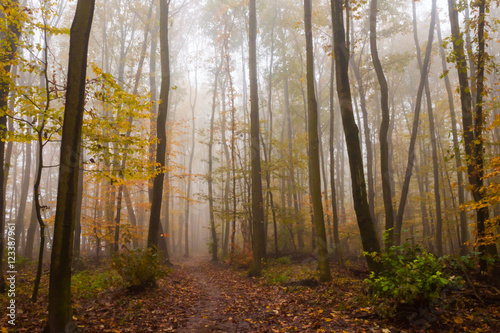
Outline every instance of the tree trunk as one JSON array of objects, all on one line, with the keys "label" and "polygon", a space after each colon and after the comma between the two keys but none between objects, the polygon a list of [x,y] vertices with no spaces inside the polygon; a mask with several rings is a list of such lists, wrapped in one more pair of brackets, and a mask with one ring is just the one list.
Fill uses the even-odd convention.
[{"label": "tree trunk", "polygon": [[[438,256],[443,256],[442,233],[442,211],[441,207],[439,173],[438,165],[437,148],[432,102],[428,79],[426,78],[424,87],[425,91],[428,115],[429,123],[429,131],[432,150],[433,171],[434,183],[434,192],[436,212],[436,247]],[[417,60],[420,71],[422,72],[422,62],[420,48],[418,38],[416,12],[416,7],[415,2],[412,2],[413,16],[413,25],[415,45],[416,47]]]},{"label": "tree trunk", "polygon": [[[486,42],[485,29],[486,13],[490,11],[486,0],[480,0],[475,3],[479,10],[478,27],[478,43],[477,64],[476,89],[476,97],[473,115],[474,115],[474,139],[472,149],[472,155],[470,162],[473,164],[474,172],[470,174],[469,181],[473,187],[472,192],[475,203],[482,203],[484,196],[484,147],[483,128],[486,116],[483,112],[483,101],[485,90],[484,86],[486,61],[487,55],[485,49]],[[484,255],[480,261],[481,271],[485,272],[487,268],[487,260],[486,256],[493,258],[497,257],[497,252],[496,243],[491,240],[492,230],[487,230],[486,224],[489,217],[489,207],[485,205],[476,209],[477,229],[477,239],[479,251]]]},{"label": "tree trunk", "polygon": [[388,86],[387,82],[378,53],[377,42],[377,32],[376,28],[378,8],[377,7],[377,0],[371,0],[370,13],[370,47],[372,60],[380,87],[382,119],[379,136],[380,144],[381,176],[385,217],[385,230],[387,237],[385,245],[387,249],[394,243],[394,214],[391,189],[391,177],[389,168],[390,160],[388,137],[390,123],[389,100]]},{"label": "tree trunk", "polygon": [[[348,73],[348,49],[346,48],[342,4],[342,0],[331,0],[332,18],[332,24],[334,31],[334,46],[336,66],[336,77],[338,98],[340,102],[342,118],[349,158],[349,163],[351,172],[352,190],[355,210],[362,240],[363,250],[368,253],[380,253],[380,246],[376,234],[374,222],[371,216],[368,201],[364,176],[362,155],[357,126],[354,119]],[[365,256],[370,270],[377,272],[380,271],[380,264],[375,261],[371,256]]]},{"label": "tree trunk", "polygon": [[[166,124],[169,100],[170,81],[169,36],[168,38],[169,28],[169,10],[170,0],[160,0],[160,38],[161,60],[161,85],[160,98],[161,102],[158,107],[157,128],[156,169],[156,174],[153,181],[153,188],[151,209],[149,225],[147,247],[157,249],[159,242],[159,234],[161,227],[161,208],[165,166],[166,148]],[[168,252],[162,254],[166,262],[169,263],[169,257]]]},{"label": "tree trunk", "polygon": [[[461,206],[465,204],[465,193],[462,169],[462,165],[459,142],[456,115],[453,98],[453,92],[452,90],[449,76],[445,75],[444,78],[448,99],[448,103],[450,111],[452,128],[453,144],[454,150],[453,154],[455,159],[458,187],[458,193],[459,205]],[[460,209],[460,232],[461,230],[459,241],[461,254],[465,255],[468,251],[467,243],[468,239],[468,229],[466,211],[461,209]],[[448,72],[444,51],[443,47],[439,47],[440,55],[444,74]],[[438,44],[442,45],[440,20],[438,18],[437,23],[437,28]]]},{"label": "tree trunk", "polygon": [[316,240],[318,248],[318,260],[321,282],[326,282],[331,280],[331,276],[328,258],[328,251],[321,192],[321,180],[319,150],[318,119],[318,107],[315,92],[313,43],[312,26],[312,5],[311,0],[304,0],[304,12],[307,60],[307,81],[308,113],[309,147],[309,185],[314,213],[314,223],[316,234]]},{"label": "tree trunk", "polygon": [[26,142],[24,170],[21,189],[20,202],[15,224],[16,226],[15,238],[16,250],[19,248],[19,242],[22,232],[24,229],[24,223],[25,211],[28,195],[29,190],[30,178],[31,165],[32,155],[31,142]]},{"label": "tree trunk", "polygon": [[218,246],[217,235],[214,212],[213,185],[213,152],[214,130],[214,122],[217,99],[218,81],[219,74],[221,69],[222,62],[216,68],[214,80],[214,89],[212,97],[212,109],[210,121],[210,137],[208,147],[208,178],[207,176],[208,190],[209,211],[210,219],[211,243],[211,247],[212,261],[218,261]]},{"label": "tree trunk", "polygon": [[404,211],[408,195],[410,182],[413,170],[415,155],[415,147],[417,136],[422,98],[424,88],[428,75],[430,62],[430,58],[432,47],[436,17],[437,8],[436,7],[436,0],[432,0],[432,6],[431,21],[429,31],[427,46],[418,89],[415,106],[415,112],[412,129],[409,149],[407,166],[398,210],[395,225],[395,244],[399,245],[401,241],[401,235]]},{"label": "tree trunk", "polygon": [[84,155],[83,148],[80,157],[80,164],[81,170],[79,174],[78,185],[78,191],[76,204],[75,223],[75,229],[73,249],[73,255],[74,259],[78,259],[80,256],[81,238],[82,224],[81,226],[82,208],[83,194],[84,190],[83,185],[84,172],[83,169],[84,165],[83,160],[84,162],[83,153]]},{"label": "tree trunk", "polygon": [[[472,193],[474,201],[478,204],[482,199],[482,188],[483,158],[482,129],[483,124],[482,103],[482,90],[484,87],[484,34],[485,2],[482,0],[478,2],[480,19],[478,26],[478,74],[476,80],[477,84],[476,91],[476,104],[474,110],[475,117],[473,120],[472,107],[472,100],[469,85],[467,71],[467,64],[465,54],[463,37],[460,31],[458,13],[455,0],[448,0],[449,15],[456,65],[459,79],[462,114],[464,144],[465,149],[469,182],[472,187]],[[477,239],[480,240],[485,236],[485,222],[488,218],[489,212],[487,207],[476,209]],[[479,245],[479,250],[483,255],[496,253],[496,247],[494,243],[488,246],[483,243]],[[486,262],[483,258],[480,263],[481,269],[484,273],[487,267]],[[479,141],[479,145],[474,143]]]},{"label": "tree trunk", "polygon": [[190,92],[190,102],[192,121],[192,139],[190,155],[189,163],[188,176],[187,195],[185,215],[185,246],[184,257],[187,258],[189,257],[189,228],[190,206],[191,186],[192,168],[195,146],[195,109],[197,100],[198,88],[198,70],[196,62],[195,77],[195,86],[194,99],[195,100],[191,101],[191,89]]},{"label": "tree trunk", "polygon": [[[366,94],[361,76],[359,70],[361,60],[356,65],[352,57],[351,59],[352,63],[351,69],[352,68],[355,75],[356,80],[358,84],[358,89],[361,109],[363,117],[363,125],[365,142],[367,157],[367,174],[368,196],[368,202],[370,209],[370,213],[374,222],[376,221],[375,216],[375,212],[374,208],[375,204],[375,198],[373,168],[373,151],[371,139],[370,129],[368,123],[368,114],[366,104]],[[359,117],[359,113],[357,113],[358,119],[358,123],[361,124]],[[359,139],[362,141],[362,138]]]},{"label": "tree trunk", "polygon": [[330,166],[330,182],[332,202],[333,222],[333,240],[332,244],[334,256],[342,267],[343,265],[343,261],[338,226],[339,228],[339,220],[337,206],[337,201],[335,177],[335,156],[334,152],[335,130],[335,119],[334,96],[335,61],[332,54],[331,61],[330,92],[330,131],[329,144]]},{"label": "tree trunk", "polygon": [[259,128],[259,110],[256,47],[257,31],[256,0],[250,0],[249,5],[249,63],[251,108],[250,112],[251,124],[251,170],[252,188],[251,192],[252,200],[253,249],[252,262],[249,272],[249,276],[261,276],[261,260],[266,257],[266,238],[264,224],[263,199],[262,189],[261,166]]},{"label": "tree trunk", "polygon": [[[9,91],[10,80],[8,76],[11,70],[13,60],[14,60],[18,45],[18,39],[20,35],[20,19],[17,17],[8,17],[9,21],[7,24],[7,37],[3,32],[0,36],[2,41],[6,39],[5,52],[2,52],[3,56],[0,61],[3,67],[2,75],[0,78],[0,132],[2,139],[5,135],[7,122],[6,110],[7,111]],[[4,235],[5,225],[5,209],[6,187],[7,180],[5,171],[7,167],[5,163],[5,141],[0,139],[0,235]],[[0,260],[0,293],[5,292],[5,282],[3,272],[3,260]],[[4,250],[4,237],[0,237],[0,258],[3,258]],[[12,0],[9,7],[19,7],[19,0]],[[21,12],[20,9],[13,9],[11,13]],[[4,9],[0,13],[4,14]]]},{"label": "tree trunk", "polygon": [[73,23],[70,33],[70,44],[65,112],[61,145],[60,165],[56,213],[54,225],[49,288],[49,313],[47,331],[52,332],[60,332],[70,329],[77,332],[78,328],[72,322],[71,299],[70,285],[71,281],[71,266],[74,235],[75,214],[80,163],[81,140],[85,97],[85,81],[86,77],[88,45],[94,10],[95,0],[79,0],[77,6]]}]

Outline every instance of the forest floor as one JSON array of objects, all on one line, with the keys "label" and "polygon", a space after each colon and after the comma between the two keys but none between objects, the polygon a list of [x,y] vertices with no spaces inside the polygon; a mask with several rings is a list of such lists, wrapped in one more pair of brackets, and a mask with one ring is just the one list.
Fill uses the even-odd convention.
[{"label": "forest floor", "polygon": [[[117,283],[119,277],[106,266],[76,273],[73,278],[73,318],[83,332],[307,332],[416,332],[420,331],[437,332],[500,332],[500,295],[488,288],[479,286],[475,289],[485,303],[479,302],[472,290],[464,289],[452,293],[430,312],[421,310],[391,319],[382,319],[377,316],[367,296],[363,280],[368,276],[365,270],[332,268],[333,282],[319,285],[313,278],[317,275],[315,262],[310,256],[284,263],[274,259],[268,266],[262,278],[247,278],[243,270],[238,270],[225,264],[211,262],[205,257],[196,257],[188,260],[177,261],[171,273],[158,281],[158,287],[135,293],[126,290]],[[1,317],[1,332],[40,332],[46,322],[48,271],[44,271],[39,299],[35,304],[29,300],[34,277],[32,269],[26,269],[18,274],[16,301],[17,311],[15,330],[7,324],[6,315]],[[7,299],[5,294],[1,298],[2,309],[6,309]]]}]

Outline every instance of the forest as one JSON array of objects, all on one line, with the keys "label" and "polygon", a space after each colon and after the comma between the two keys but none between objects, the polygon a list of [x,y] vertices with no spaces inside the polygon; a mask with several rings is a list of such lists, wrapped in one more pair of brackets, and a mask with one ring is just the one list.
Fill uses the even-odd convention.
[{"label": "forest", "polygon": [[0,0],[0,276],[1,332],[499,332],[500,323],[500,9],[499,0],[107,0]]}]

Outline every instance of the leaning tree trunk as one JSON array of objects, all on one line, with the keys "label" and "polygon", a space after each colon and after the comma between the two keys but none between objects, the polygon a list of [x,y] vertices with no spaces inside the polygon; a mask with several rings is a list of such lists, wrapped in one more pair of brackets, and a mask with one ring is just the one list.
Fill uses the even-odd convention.
[{"label": "leaning tree trunk", "polygon": [[251,187],[252,205],[253,246],[252,263],[249,272],[249,276],[261,276],[261,260],[266,257],[266,238],[264,224],[263,199],[262,187],[260,147],[259,128],[259,110],[257,68],[256,41],[257,33],[256,0],[250,0],[249,7],[249,63],[251,108],[250,112],[251,124],[251,175],[252,183]]},{"label": "leaning tree trunk", "polygon": [[423,93],[429,70],[430,59],[432,47],[436,17],[437,8],[436,7],[436,0],[433,0],[432,5],[431,21],[426,51],[423,66],[421,73],[420,82],[417,93],[415,108],[415,112],[412,129],[409,149],[407,166],[399,206],[395,223],[395,244],[400,244],[401,240],[401,235],[404,211],[408,195],[410,182],[413,170],[415,155],[415,147],[417,136],[422,98]]},{"label": "leaning tree trunk", "polygon": [[[380,253],[380,246],[376,234],[375,225],[370,213],[367,196],[366,183],[364,178],[363,161],[359,139],[359,131],[354,118],[349,80],[348,71],[349,58],[345,40],[345,31],[343,17],[342,0],[331,0],[332,18],[332,25],[334,32],[334,49],[336,65],[336,77],[338,98],[339,98],[346,143],[348,152],[351,175],[353,200],[359,228],[362,240],[363,250],[368,253]],[[370,270],[377,272],[380,271],[380,264],[375,261],[372,256],[365,256]]]},{"label": "leaning tree trunk", "polygon": [[[428,79],[427,77],[424,86],[425,91],[428,115],[429,123],[429,130],[432,152],[434,187],[434,192],[436,211],[436,247],[438,256],[443,256],[442,231],[442,214],[440,194],[440,188],[438,164],[437,147],[434,120],[433,109]],[[417,55],[417,61],[421,72],[422,70],[422,62],[417,30],[416,7],[415,2],[412,2],[413,16],[413,23],[414,37]]]},{"label": "leaning tree trunk", "polygon": [[94,10],[95,0],[78,0],[75,16],[70,33],[70,44],[66,99],[61,147],[57,205],[54,226],[50,273],[49,292],[49,313],[47,331],[52,332],[62,332],[69,329],[78,330],[72,322],[71,297],[71,267],[77,193],[80,164],[81,141],[85,96],[85,81],[86,77],[88,45]]}]

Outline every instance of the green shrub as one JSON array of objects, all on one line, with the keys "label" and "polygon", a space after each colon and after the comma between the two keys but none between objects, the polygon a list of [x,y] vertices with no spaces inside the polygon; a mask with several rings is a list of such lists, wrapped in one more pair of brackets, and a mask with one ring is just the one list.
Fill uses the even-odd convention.
[{"label": "green shrub", "polygon": [[88,299],[95,297],[104,290],[107,290],[113,287],[120,287],[123,283],[122,279],[115,270],[97,271],[85,270],[73,274],[71,284],[73,294],[81,296]]},{"label": "green shrub", "polygon": [[121,276],[126,287],[131,290],[142,290],[148,287],[156,286],[156,281],[160,278],[168,274],[168,269],[161,264],[160,259],[156,251],[149,249],[125,250],[116,255],[113,259],[113,265]]},{"label": "green shrub", "polygon": [[290,265],[292,262],[290,257],[288,256],[283,256],[285,257],[281,257],[277,259],[276,258],[277,263],[284,265]]},{"label": "green shrub", "polygon": [[365,280],[370,289],[372,299],[375,301],[377,311],[381,316],[386,317],[394,315],[398,308],[404,305],[411,305],[417,308],[422,307],[429,307],[431,303],[440,299],[440,293],[445,287],[456,285],[461,283],[461,277],[452,276],[446,272],[444,261],[440,258],[436,258],[433,254],[426,251],[419,245],[406,244],[401,246],[392,246],[387,252],[377,256],[372,256],[383,264],[383,271],[377,275],[372,272],[369,278]]},{"label": "green shrub", "polygon": [[273,284],[271,285],[279,284],[283,284],[287,283],[292,275],[292,270],[291,268],[287,268],[285,269],[265,269],[264,272],[263,276],[268,284]]}]

